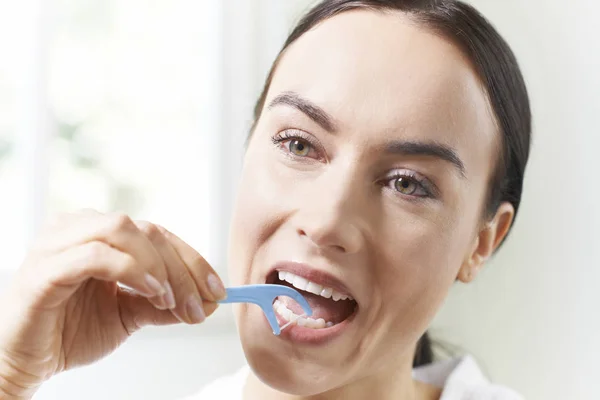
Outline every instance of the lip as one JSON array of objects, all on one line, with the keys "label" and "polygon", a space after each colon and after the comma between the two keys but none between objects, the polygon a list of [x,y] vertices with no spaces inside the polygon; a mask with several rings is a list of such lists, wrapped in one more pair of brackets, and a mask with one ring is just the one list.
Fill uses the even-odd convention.
[{"label": "lip", "polygon": [[[292,324],[284,329],[278,337],[284,340],[289,340],[293,342],[312,345],[322,345],[330,342],[341,335],[351,327],[360,309],[359,304],[356,298],[342,281],[331,274],[327,272],[316,269],[306,264],[300,262],[286,261],[281,261],[274,264],[267,273],[265,280],[275,271],[285,271],[304,278],[310,281],[323,286],[331,288],[338,292],[352,297],[356,303],[356,309],[350,316],[343,321],[331,327],[319,329],[313,329]],[[276,312],[275,313],[280,326],[288,322]],[[264,318],[265,326],[270,332],[270,327],[266,318]]]},{"label": "lip", "polygon": [[[340,323],[328,328],[315,329],[304,327],[293,324],[285,328],[280,334],[278,338],[298,343],[314,345],[323,345],[329,343],[343,334],[351,325],[358,313],[358,309],[345,320]],[[275,313],[280,325],[287,323],[279,314]],[[270,326],[265,318],[264,320],[266,327],[270,332]]]},{"label": "lip", "polygon": [[275,271],[285,271],[304,278],[310,281],[323,286],[331,288],[340,293],[352,297],[356,302],[356,296],[353,295],[345,284],[340,280],[327,272],[318,270],[306,264],[288,261],[279,261],[268,271],[266,279]]}]

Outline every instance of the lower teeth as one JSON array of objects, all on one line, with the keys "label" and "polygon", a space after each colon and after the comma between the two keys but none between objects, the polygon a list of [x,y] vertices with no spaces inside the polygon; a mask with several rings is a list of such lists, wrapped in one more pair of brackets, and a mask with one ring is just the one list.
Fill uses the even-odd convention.
[{"label": "lower teeth", "polygon": [[317,319],[307,318],[296,314],[291,311],[284,303],[277,299],[274,303],[273,306],[275,310],[283,319],[289,323],[304,327],[315,329],[321,329],[330,327],[335,324],[332,322],[327,322],[322,318]]}]

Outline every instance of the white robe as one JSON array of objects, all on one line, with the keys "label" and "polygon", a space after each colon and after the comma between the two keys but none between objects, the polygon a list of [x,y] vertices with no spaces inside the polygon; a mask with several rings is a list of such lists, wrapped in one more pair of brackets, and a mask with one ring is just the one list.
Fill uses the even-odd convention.
[{"label": "white robe", "polygon": [[[473,358],[474,357],[466,356],[440,361],[424,366],[413,369],[413,375],[414,379],[443,388],[440,400],[525,400],[522,396],[510,389],[503,386],[492,384],[484,375]],[[223,399],[230,400],[242,400],[243,387],[250,372],[249,366],[245,366],[233,375],[222,377],[209,384],[196,395],[185,399],[187,400]]]}]

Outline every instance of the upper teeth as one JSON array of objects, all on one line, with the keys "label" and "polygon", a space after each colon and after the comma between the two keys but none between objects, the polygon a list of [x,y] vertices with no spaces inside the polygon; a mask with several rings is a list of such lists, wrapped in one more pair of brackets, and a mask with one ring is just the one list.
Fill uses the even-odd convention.
[{"label": "upper teeth", "polygon": [[293,285],[295,288],[315,294],[327,298],[331,298],[335,301],[344,300],[348,299],[353,300],[351,296],[343,294],[332,289],[315,283],[289,272],[283,271],[278,271],[278,276],[281,281],[286,281]]}]

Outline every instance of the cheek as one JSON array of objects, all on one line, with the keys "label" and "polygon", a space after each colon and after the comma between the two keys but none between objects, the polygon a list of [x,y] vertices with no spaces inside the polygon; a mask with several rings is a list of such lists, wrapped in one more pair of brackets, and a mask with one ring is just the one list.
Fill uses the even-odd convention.
[{"label": "cheek", "polygon": [[414,297],[421,297],[440,285],[444,285],[452,274],[458,259],[451,255],[452,246],[450,238],[438,230],[437,226],[418,226],[413,225],[395,229],[396,233],[393,237],[399,239],[388,242],[383,263],[388,266],[380,275],[379,280],[391,294],[401,294],[409,302],[414,301]]},{"label": "cheek", "polygon": [[285,197],[282,188],[273,177],[268,166],[269,162],[265,155],[249,147],[245,159],[241,179],[238,186],[237,197],[232,218],[229,248],[229,264],[231,280],[237,284],[247,283],[251,272],[252,261],[261,247],[277,228],[282,218],[282,201]]},{"label": "cheek", "polygon": [[383,299],[393,321],[389,323],[398,326],[412,326],[417,328],[413,333],[418,336],[428,325],[447,295],[454,282],[469,246],[468,235],[460,234],[468,222],[456,217],[447,216],[436,221],[424,220],[410,220],[405,215],[402,222],[386,222],[386,226],[380,230],[386,233],[380,237],[379,256],[375,264],[383,267],[376,269],[378,285],[385,294]]}]

